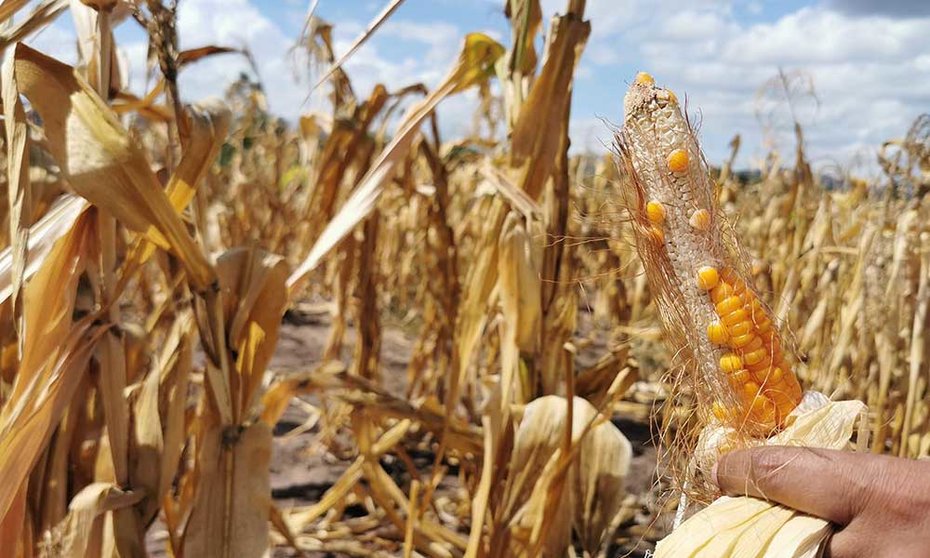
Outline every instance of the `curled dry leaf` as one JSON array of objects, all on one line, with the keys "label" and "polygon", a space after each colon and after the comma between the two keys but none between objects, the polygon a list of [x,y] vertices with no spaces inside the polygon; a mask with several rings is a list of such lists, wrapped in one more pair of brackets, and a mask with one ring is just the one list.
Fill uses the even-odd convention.
[{"label": "curled dry leaf", "polygon": [[259,389],[266,368],[276,346],[281,319],[285,309],[287,296],[285,285],[288,269],[282,257],[257,249],[237,248],[228,251],[218,258],[217,267],[222,296],[224,316],[227,326],[227,342],[238,357],[235,364],[239,383],[238,395],[234,394],[234,404],[238,406],[239,417],[247,417],[260,396]]},{"label": "curled dry leaf", "polygon": [[[86,200],[78,196],[66,194],[56,200],[42,218],[30,227],[28,238],[27,260],[23,273],[23,281],[28,281],[40,268],[57,241],[69,232],[77,220],[89,206]],[[0,302],[7,300],[13,292],[13,253],[11,247],[6,247],[0,254]]]},{"label": "curled dry leaf", "polygon": [[110,483],[97,482],[88,485],[72,498],[67,515],[64,520],[49,533],[49,539],[44,542],[40,554],[43,558],[67,557],[103,556],[103,540],[100,536],[104,514],[134,505],[144,496],[138,492],[127,492]]},{"label": "curled dry leaf", "polygon": [[42,118],[49,148],[64,176],[76,191],[91,202],[105,209],[129,228],[144,235],[159,247],[171,250],[185,267],[193,284],[199,289],[206,289],[214,280],[212,268],[187,232],[180,217],[168,200],[143,153],[133,142],[113,112],[83,79],[72,68],[19,43],[14,50],[15,71],[20,93],[27,97]]},{"label": "curled dry leaf", "polygon": [[540,341],[541,320],[540,249],[541,234],[531,236],[518,213],[511,212],[505,221],[499,243],[500,256],[498,262],[499,289],[503,318],[503,339],[501,348],[503,401],[525,403],[534,395],[533,380],[522,360],[521,355],[535,355]]},{"label": "curled dry leaf", "polygon": [[[608,526],[619,511],[625,495],[625,480],[632,457],[632,447],[624,435],[610,422],[602,419],[596,409],[585,400],[575,396],[571,413],[571,454],[567,456],[560,447],[564,438],[568,411],[565,397],[544,396],[529,403],[515,432],[510,464],[511,475],[504,488],[504,517],[509,518],[511,553],[533,556],[532,547],[541,548],[544,556],[563,556],[569,545],[572,526],[580,533],[586,550],[596,553],[606,538]],[[562,459],[573,459],[566,475],[560,473]],[[558,507],[550,507],[552,493],[561,493]],[[546,526],[540,533],[539,524],[544,521]],[[501,556],[515,555],[504,552]],[[534,533],[538,540],[532,541]]]}]

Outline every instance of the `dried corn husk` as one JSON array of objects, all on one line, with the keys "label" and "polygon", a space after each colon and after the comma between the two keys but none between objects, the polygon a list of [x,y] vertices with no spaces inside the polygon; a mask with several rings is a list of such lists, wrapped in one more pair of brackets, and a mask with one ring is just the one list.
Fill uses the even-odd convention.
[{"label": "dried corn husk", "polygon": [[[765,501],[748,497],[723,497],[691,517],[657,545],[656,558],[720,557],[759,558],[815,558],[832,531],[829,522]],[[860,401],[829,402],[822,394],[808,392],[793,415],[793,422],[782,431],[766,440],[752,440],[749,445],[798,446],[831,449],[848,449],[853,431],[864,415],[866,408]],[[695,462],[706,472],[714,459],[707,459],[721,450],[744,441],[734,430],[718,425],[709,425],[702,434]]]}]

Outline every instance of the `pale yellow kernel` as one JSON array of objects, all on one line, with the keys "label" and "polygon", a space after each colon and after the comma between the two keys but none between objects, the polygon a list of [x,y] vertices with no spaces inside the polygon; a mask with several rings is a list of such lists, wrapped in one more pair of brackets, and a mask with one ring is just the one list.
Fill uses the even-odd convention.
[{"label": "pale yellow kernel", "polygon": [[704,266],[699,268],[697,274],[697,283],[698,287],[704,290],[709,290],[713,288],[718,284],[719,276],[717,269],[711,266]]},{"label": "pale yellow kernel", "polygon": [[713,343],[719,345],[723,345],[727,343],[729,336],[725,325],[718,321],[716,321],[707,326],[707,335],[709,340]]},{"label": "pale yellow kernel", "polygon": [[666,211],[664,206],[660,201],[652,200],[646,204],[646,214],[648,219],[653,223],[658,225],[664,223],[666,216]]},{"label": "pale yellow kernel", "polygon": [[688,171],[689,161],[689,157],[688,152],[682,149],[677,149],[668,154],[667,162],[669,170],[674,173],[682,173]]},{"label": "pale yellow kernel", "polygon": [[677,97],[673,91],[671,90],[667,90],[669,103],[670,102],[676,104],[678,103]]},{"label": "pale yellow kernel", "polygon": [[635,84],[650,86],[656,84],[653,76],[646,72],[639,72],[635,78]]},{"label": "pale yellow kernel", "polygon": [[720,366],[723,371],[727,373],[732,373],[742,369],[742,360],[737,354],[729,353],[720,358]]},{"label": "pale yellow kernel", "polygon": [[689,220],[690,225],[696,230],[705,231],[709,230],[711,222],[711,217],[709,212],[705,209],[698,209],[693,212]]}]

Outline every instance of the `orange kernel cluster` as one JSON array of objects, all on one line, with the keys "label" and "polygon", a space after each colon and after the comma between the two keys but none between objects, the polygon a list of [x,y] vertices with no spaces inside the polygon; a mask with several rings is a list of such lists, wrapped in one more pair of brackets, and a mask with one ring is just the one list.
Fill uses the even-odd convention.
[{"label": "orange kernel cluster", "polygon": [[[720,273],[714,286],[707,291],[719,319],[708,326],[707,333],[710,342],[730,349],[721,357],[719,365],[742,403],[741,418],[748,419],[751,423],[770,430],[783,425],[786,417],[799,403],[802,395],[801,388],[786,359],[770,316],[753,291],[729,268]],[[721,410],[719,405],[714,408],[714,414],[721,418]]]}]

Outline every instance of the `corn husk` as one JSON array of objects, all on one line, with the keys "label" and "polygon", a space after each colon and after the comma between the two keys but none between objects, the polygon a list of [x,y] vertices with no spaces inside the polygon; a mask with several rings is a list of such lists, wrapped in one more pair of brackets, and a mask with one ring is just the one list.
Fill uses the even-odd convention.
[{"label": "corn husk", "polygon": [[[656,558],[720,557],[759,558],[816,558],[832,530],[828,521],[806,515],[771,502],[749,497],[722,497],[690,518],[657,545]],[[865,405],[858,401],[829,402],[822,394],[808,392],[793,415],[793,422],[782,431],[766,440],[753,440],[749,445],[796,446],[840,450],[849,448],[851,436],[866,411]],[[740,441],[736,432],[724,426],[711,424],[702,434],[696,458],[699,467],[706,472],[713,462],[707,457]]]}]

